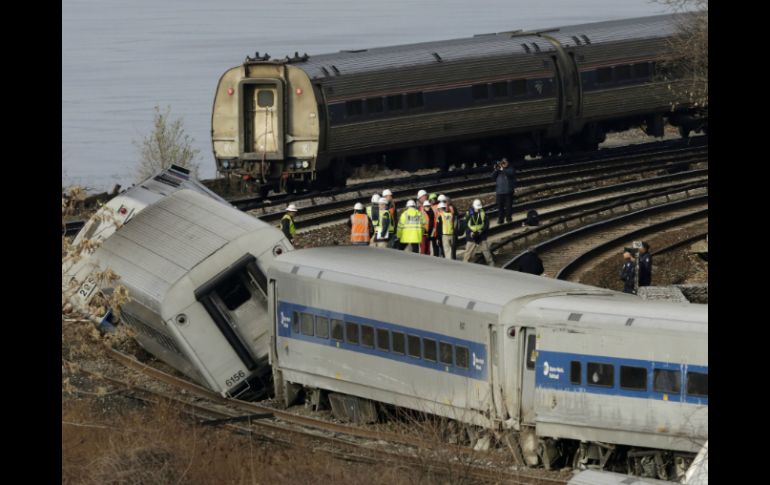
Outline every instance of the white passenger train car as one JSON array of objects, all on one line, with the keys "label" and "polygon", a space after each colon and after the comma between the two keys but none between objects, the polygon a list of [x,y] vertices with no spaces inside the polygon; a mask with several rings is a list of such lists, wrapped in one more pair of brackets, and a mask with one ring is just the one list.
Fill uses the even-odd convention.
[{"label": "white passenger train car", "polygon": [[[694,453],[707,438],[708,371],[707,352],[707,306],[650,302],[622,293],[514,272],[393,251],[351,247],[306,249],[278,256],[268,271],[271,312],[274,316],[275,345],[271,354],[277,394],[289,402],[300,387],[311,393],[323,392],[385,403],[439,415],[518,437],[523,458],[530,464],[571,461],[576,466],[605,465],[612,456],[628,458],[631,468],[644,468],[664,450],[669,460],[678,452]],[[679,472],[688,468],[682,457]]]},{"label": "white passenger train car", "polygon": [[203,385],[224,395],[254,398],[266,395],[269,389],[267,295],[265,270],[275,256],[293,249],[281,232],[263,222],[213,198],[191,190],[176,191],[147,206],[111,235],[103,240],[102,244],[72,276],[79,281],[85,281],[96,272],[110,269],[121,277],[117,283],[128,288],[130,301],[122,307],[121,320],[136,329],[138,342],[150,352]]}]

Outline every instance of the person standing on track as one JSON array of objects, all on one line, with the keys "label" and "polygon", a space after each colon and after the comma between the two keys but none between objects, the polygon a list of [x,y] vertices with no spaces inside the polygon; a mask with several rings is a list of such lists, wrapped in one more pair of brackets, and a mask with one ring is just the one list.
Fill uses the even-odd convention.
[{"label": "person standing on track", "polygon": [[351,229],[351,241],[353,245],[359,245],[363,246],[368,245],[373,234],[374,230],[371,219],[366,215],[364,205],[359,202],[354,205],[354,211],[349,220],[348,224]]},{"label": "person standing on track", "polygon": [[496,181],[496,194],[498,210],[498,224],[502,224],[504,219],[508,222],[512,222],[512,213],[513,195],[515,179],[515,173],[513,167],[509,166],[509,162],[506,158],[502,158],[502,160],[496,164],[491,178]]},{"label": "person standing on track", "polygon": [[415,208],[415,201],[409,200],[406,205],[406,209],[402,213],[397,228],[397,237],[400,242],[405,245],[403,250],[418,253],[421,242],[423,238],[423,220],[424,214]]},{"label": "person standing on track", "polygon": [[387,208],[390,214],[390,219],[392,226],[390,232],[390,239],[388,247],[395,248],[396,235],[399,218],[396,210],[396,206],[391,190],[385,189],[382,194],[382,198],[386,199],[388,203]]},{"label": "person standing on track", "polygon": [[639,270],[639,281],[638,285],[639,287],[652,285],[651,284],[652,257],[649,252],[650,247],[649,243],[643,241],[642,246],[639,250],[639,256],[638,260]]},{"label": "person standing on track", "polygon": [[437,221],[438,228],[437,233],[437,239],[441,240],[443,255],[446,259],[453,259],[453,249],[454,229],[455,223],[454,218],[454,214],[448,209],[445,201],[438,202]]},{"label": "person standing on track", "polygon": [[430,201],[424,200],[422,209],[424,233],[420,248],[420,254],[427,255],[431,255],[431,247],[435,239],[436,230],[435,225],[435,215],[432,211]]},{"label": "person standing on track", "polygon": [[293,246],[294,242],[294,238],[296,231],[294,220],[294,215],[298,210],[294,204],[290,204],[286,210],[286,214],[282,217],[281,222],[281,229],[285,236]]},{"label": "person standing on track", "polygon": [[392,226],[390,217],[390,213],[387,209],[388,202],[384,197],[379,199],[378,221],[373,221],[375,231],[373,239],[373,246],[380,248],[387,248],[390,240],[390,235],[392,231]]},{"label": "person standing on track", "polygon": [[464,262],[469,262],[475,254],[477,249],[481,250],[488,265],[493,267],[494,261],[487,240],[487,232],[489,228],[489,221],[486,215],[480,200],[476,199],[466,215],[466,244],[465,253],[463,259]]},{"label": "person standing on track", "polygon": [[626,250],[623,254],[624,262],[623,266],[621,270],[620,278],[624,283],[623,293],[635,294],[635,274],[636,270],[633,256],[630,251]]}]

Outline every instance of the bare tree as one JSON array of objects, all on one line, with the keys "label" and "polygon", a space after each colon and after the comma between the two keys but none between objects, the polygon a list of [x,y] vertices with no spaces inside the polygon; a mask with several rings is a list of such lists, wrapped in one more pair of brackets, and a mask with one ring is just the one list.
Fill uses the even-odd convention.
[{"label": "bare tree", "polygon": [[137,174],[137,180],[143,180],[160,170],[168,167],[172,164],[190,169],[195,176],[197,176],[198,166],[196,159],[200,151],[192,146],[193,140],[184,130],[182,118],[170,119],[170,107],[166,107],[165,111],[161,112],[160,108],[156,105],[152,132],[139,142],[134,141],[134,145],[138,147],[140,154],[139,164]]},{"label": "bare tree", "polygon": [[677,99],[686,100],[694,107],[707,109],[708,105],[708,0],[654,0],[680,14],[678,22],[678,34],[671,39],[668,58],[663,64],[665,75],[669,80],[678,79],[676,83],[671,83],[671,88]]}]

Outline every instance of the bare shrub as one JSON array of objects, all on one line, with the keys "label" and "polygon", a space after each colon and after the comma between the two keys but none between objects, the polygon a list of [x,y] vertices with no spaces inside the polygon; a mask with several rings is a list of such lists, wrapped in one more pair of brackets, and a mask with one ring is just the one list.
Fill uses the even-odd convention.
[{"label": "bare shrub", "polygon": [[138,181],[144,180],[161,170],[170,167],[172,164],[190,169],[193,175],[197,177],[198,167],[196,160],[200,150],[193,147],[194,139],[185,133],[182,118],[170,119],[170,106],[163,113],[156,104],[152,132],[140,141],[134,141],[134,145],[139,149],[140,155],[136,176]]}]

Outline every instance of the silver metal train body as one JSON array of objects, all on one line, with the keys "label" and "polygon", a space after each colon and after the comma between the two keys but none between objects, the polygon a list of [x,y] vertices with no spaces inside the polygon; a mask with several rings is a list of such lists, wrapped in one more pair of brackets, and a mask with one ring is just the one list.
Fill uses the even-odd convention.
[{"label": "silver metal train body", "polygon": [[[269,319],[267,313],[265,270],[274,256],[293,249],[281,232],[209,195],[183,188],[139,208],[129,219],[101,241],[101,245],[72,266],[63,269],[63,277],[81,285],[70,300],[82,309],[99,291],[109,295],[117,284],[126,287],[131,301],[121,307],[120,320],[135,329],[138,342],[148,351],[201,384],[224,395],[253,399],[263,397],[269,390],[270,371],[268,363]],[[101,281],[99,274],[109,269],[120,277],[117,282]]]},{"label": "silver metal train body", "polygon": [[651,136],[662,136],[665,122],[679,126],[684,134],[707,127],[706,111],[694,108],[688,98],[669,89],[678,82],[662,75],[665,59],[671,56],[669,40],[677,34],[683,16],[661,15],[522,32],[516,31],[449,40],[280,59],[256,56],[225,72],[219,80],[212,110],[212,145],[218,171],[247,180],[263,189],[288,190],[297,185],[343,183],[352,165],[386,162],[390,167],[412,170],[432,166],[444,169],[451,164],[502,156],[519,158],[571,149],[595,149],[607,133],[643,125]]},{"label": "silver metal train body", "polygon": [[651,302],[617,292],[513,272],[402,253],[365,248],[346,247],[309,249],[287,253],[275,259],[268,272],[271,311],[275,318],[275,346],[270,352],[277,394],[288,402],[300,386],[311,392],[318,389],[431,413],[500,432],[517,432],[523,456],[529,464],[552,464],[564,451],[559,440],[576,440],[575,465],[604,464],[614,445],[626,445],[642,454],[648,449],[695,453],[708,438],[708,329],[707,306]]}]

